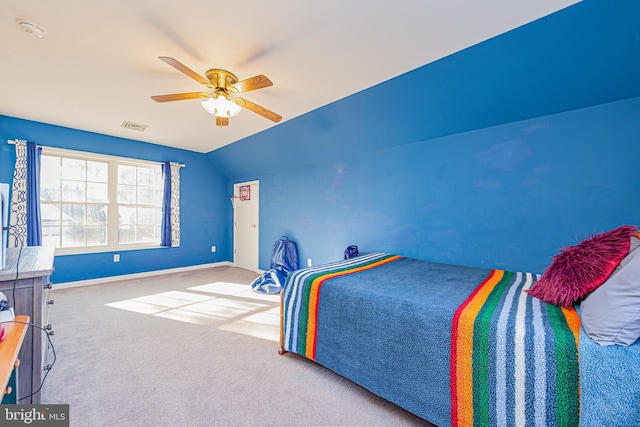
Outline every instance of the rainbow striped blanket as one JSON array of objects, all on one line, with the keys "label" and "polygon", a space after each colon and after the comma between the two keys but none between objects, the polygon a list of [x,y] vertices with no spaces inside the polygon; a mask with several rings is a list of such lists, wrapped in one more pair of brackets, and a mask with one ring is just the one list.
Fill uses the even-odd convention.
[{"label": "rainbow striped blanket", "polygon": [[297,353],[326,367],[439,426],[531,425],[548,426],[577,425],[579,417],[579,381],[577,350],[579,319],[575,311],[558,308],[541,302],[522,292],[538,279],[537,275],[441,264],[382,253],[374,253],[326,265],[294,271],[290,274],[284,287],[282,343],[284,350]]},{"label": "rainbow striped blanket", "polygon": [[320,298],[320,292],[324,284],[331,279],[372,269],[396,260],[401,257],[392,255],[375,254],[356,259],[351,262],[342,262],[308,270],[294,272],[291,281],[292,285],[286,289],[284,298],[287,309],[285,313],[285,334],[286,350],[298,353],[316,362],[318,331],[318,322]]},{"label": "rainbow striped blanket", "polygon": [[456,311],[452,322],[451,337],[450,379],[452,420],[452,426],[522,426],[527,425],[550,426],[577,426],[579,422],[579,383],[578,350],[580,319],[575,309],[556,307],[529,296],[522,291],[528,288],[539,278],[529,273],[516,273],[494,270],[472,293]]}]

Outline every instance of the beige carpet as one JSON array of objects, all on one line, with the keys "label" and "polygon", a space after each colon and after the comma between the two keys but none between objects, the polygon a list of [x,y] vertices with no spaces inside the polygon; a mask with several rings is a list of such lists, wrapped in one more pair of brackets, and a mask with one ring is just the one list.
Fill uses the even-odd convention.
[{"label": "beige carpet", "polygon": [[241,269],[226,266],[90,286],[52,290],[54,303],[50,316],[55,334],[51,336],[58,359],[46,380],[42,393],[43,403],[65,403],[70,405],[71,426],[208,426],[429,426],[427,422],[380,398],[357,385],[310,361],[292,354],[278,355],[279,296],[254,294],[248,285],[258,274]]}]

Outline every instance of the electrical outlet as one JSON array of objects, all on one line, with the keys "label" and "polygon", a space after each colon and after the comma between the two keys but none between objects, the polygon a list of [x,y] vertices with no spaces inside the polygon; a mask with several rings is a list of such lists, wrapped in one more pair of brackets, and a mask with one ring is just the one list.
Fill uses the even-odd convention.
[{"label": "electrical outlet", "polygon": [[308,258],[307,263],[308,267],[311,267],[312,265],[312,259],[310,258]]},{"label": "electrical outlet", "polygon": [[216,252],[216,250],[217,250],[215,245],[213,246],[211,246],[211,250],[212,254],[214,252]]},{"label": "electrical outlet", "polygon": [[119,262],[120,260],[120,254],[114,254],[113,258],[113,262]]}]

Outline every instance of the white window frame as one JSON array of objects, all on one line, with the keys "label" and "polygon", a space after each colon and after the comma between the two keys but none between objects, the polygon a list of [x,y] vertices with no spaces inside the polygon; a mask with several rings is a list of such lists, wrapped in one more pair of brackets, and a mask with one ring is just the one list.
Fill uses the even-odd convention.
[{"label": "white window frame", "polygon": [[74,159],[109,163],[108,180],[108,202],[107,202],[109,214],[107,224],[107,245],[97,246],[88,246],[68,248],[55,248],[55,255],[90,254],[90,253],[111,252],[146,249],[163,248],[160,244],[160,237],[157,243],[144,243],[118,244],[118,199],[117,195],[118,187],[118,165],[134,166],[139,167],[161,167],[163,163],[88,152],[73,150],[50,147],[42,147],[42,155],[47,155],[64,157]]}]

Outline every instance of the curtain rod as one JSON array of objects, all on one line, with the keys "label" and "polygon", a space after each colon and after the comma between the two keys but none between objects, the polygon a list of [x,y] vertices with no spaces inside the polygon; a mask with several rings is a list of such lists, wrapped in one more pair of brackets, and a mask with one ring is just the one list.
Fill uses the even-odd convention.
[{"label": "curtain rod", "polygon": [[[12,140],[10,139],[6,142],[11,145],[15,145],[16,144],[16,140]],[[179,167],[184,168],[187,166],[184,164],[179,164]]]}]

